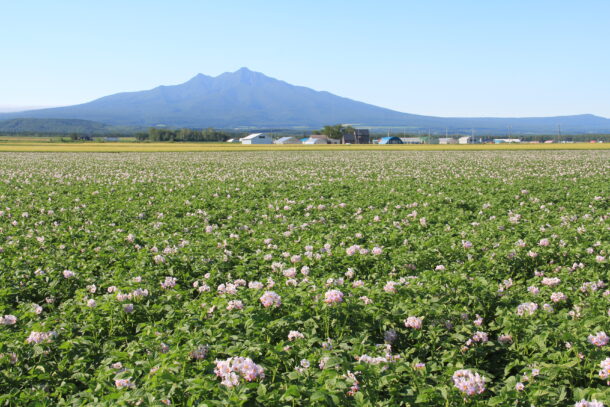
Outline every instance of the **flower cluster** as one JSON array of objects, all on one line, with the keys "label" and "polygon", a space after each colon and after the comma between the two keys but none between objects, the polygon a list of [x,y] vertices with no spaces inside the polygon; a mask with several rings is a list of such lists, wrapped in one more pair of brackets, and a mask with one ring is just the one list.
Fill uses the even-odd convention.
[{"label": "flower cluster", "polygon": [[594,335],[589,335],[588,338],[588,342],[598,347],[602,347],[606,345],[609,341],[610,339],[605,332],[601,331],[602,332],[598,332]]},{"label": "flower cluster", "polygon": [[408,328],[417,329],[421,329],[422,327],[422,318],[413,316],[409,316],[404,322],[405,326]]},{"label": "flower cluster", "polygon": [[34,344],[38,344],[47,342],[51,342],[54,337],[57,336],[57,333],[53,331],[46,332],[42,332],[32,331],[29,336],[26,340],[27,343]]},{"label": "flower cluster", "polygon": [[483,393],[485,390],[485,379],[478,374],[467,369],[462,369],[456,371],[453,375],[453,381],[454,385],[459,391],[468,396],[472,396],[474,395]]},{"label": "flower cluster", "polygon": [[529,315],[533,315],[538,308],[538,306],[536,303],[528,302],[527,303],[523,303],[518,306],[517,309],[517,314],[521,316],[526,314]]},{"label": "flower cluster", "polygon": [[281,298],[278,294],[273,291],[267,291],[260,297],[260,301],[265,308],[272,307],[270,306],[278,307],[282,304],[281,299]]},{"label": "flower cluster", "polygon": [[215,374],[222,379],[221,384],[227,387],[231,387],[238,386],[241,377],[248,382],[264,378],[264,369],[260,366],[254,363],[250,358],[238,357],[232,357],[225,360],[217,360],[215,369],[214,370]]},{"label": "flower cluster", "polygon": [[608,358],[607,358],[601,362],[600,363],[601,370],[599,371],[599,375],[601,379],[608,379],[610,376],[610,357]]},{"label": "flower cluster", "polygon": [[129,389],[135,388],[135,383],[129,378],[125,379],[119,379],[115,380],[115,384],[116,388],[122,389],[123,388],[131,388]]},{"label": "flower cluster", "polygon": [[289,341],[293,341],[297,339],[303,339],[304,337],[304,336],[301,332],[293,330],[291,331],[290,331],[288,335],[288,339]]},{"label": "flower cluster", "polygon": [[574,404],[574,407],[605,407],[605,406],[602,402],[595,400],[587,401],[583,399],[583,400],[580,401]]},{"label": "flower cluster", "polygon": [[4,315],[4,317],[0,317],[0,325],[12,325],[16,324],[17,320],[17,318],[13,315]]},{"label": "flower cluster", "polygon": [[341,291],[337,290],[330,290],[325,293],[324,303],[331,304],[339,303],[343,301],[343,294]]},{"label": "flower cluster", "polygon": [[161,287],[164,289],[169,289],[174,288],[177,282],[177,278],[173,277],[166,277],[164,281],[160,283]]}]

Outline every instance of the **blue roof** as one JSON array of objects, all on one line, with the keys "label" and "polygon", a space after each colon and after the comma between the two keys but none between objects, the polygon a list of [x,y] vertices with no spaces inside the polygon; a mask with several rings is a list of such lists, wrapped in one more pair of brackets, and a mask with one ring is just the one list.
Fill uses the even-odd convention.
[{"label": "blue roof", "polygon": [[399,142],[396,144],[402,144],[402,142],[399,137],[393,136],[385,136],[387,137],[382,137],[379,143],[380,144],[387,144],[391,142],[389,141],[395,141]]}]

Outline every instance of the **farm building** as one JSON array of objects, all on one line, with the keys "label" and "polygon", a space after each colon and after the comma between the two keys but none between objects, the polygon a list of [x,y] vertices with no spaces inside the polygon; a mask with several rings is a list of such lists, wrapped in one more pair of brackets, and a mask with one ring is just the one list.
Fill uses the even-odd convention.
[{"label": "farm building", "polygon": [[458,141],[459,144],[469,144],[473,143],[473,141],[472,137],[468,136],[463,136],[465,137],[460,137]]},{"label": "farm building", "polygon": [[253,133],[255,134],[251,134],[246,137],[240,139],[241,143],[244,144],[273,144],[273,141],[272,136],[264,133]]},{"label": "farm building", "polygon": [[370,144],[370,137],[368,129],[355,129],[354,132],[350,133],[343,134],[342,141],[343,144]]},{"label": "farm building", "polygon": [[458,142],[458,140],[454,138],[439,138],[438,143],[441,144],[445,145],[450,144],[457,144]]},{"label": "farm building", "polygon": [[380,139],[378,144],[383,144],[381,145],[390,144],[403,144],[400,138],[393,136],[386,136],[388,137],[383,137]]},{"label": "farm building", "polygon": [[301,144],[301,141],[298,139],[294,137],[281,137],[281,138],[275,141],[274,143],[277,144]]},{"label": "farm building", "polygon": [[423,144],[424,142],[424,140],[422,138],[418,137],[403,137],[399,139],[401,140],[403,144]]},{"label": "farm building", "polygon": [[493,140],[494,144],[513,143],[519,143],[522,141],[519,139],[515,139],[507,138],[505,139],[495,139]]},{"label": "farm building", "polygon": [[240,141],[240,139],[236,138],[233,138],[229,139],[225,142],[230,143],[239,143]]},{"label": "farm building", "polygon": [[302,143],[308,145],[317,144],[328,144],[327,140],[322,138],[312,137],[310,137],[305,141]]}]

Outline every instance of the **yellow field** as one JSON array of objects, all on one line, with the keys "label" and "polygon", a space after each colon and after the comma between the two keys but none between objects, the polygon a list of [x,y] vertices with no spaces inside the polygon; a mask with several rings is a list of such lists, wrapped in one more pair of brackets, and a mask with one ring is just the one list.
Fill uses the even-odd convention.
[{"label": "yellow field", "polygon": [[52,139],[50,137],[46,137],[26,136],[0,136],[0,142],[21,142],[25,141],[30,142],[48,142]]},{"label": "yellow field", "polygon": [[477,145],[344,145],[248,145],[221,143],[134,143],[126,142],[104,143],[57,143],[22,141],[0,142],[0,152],[173,152],[220,151],[224,152],[231,151],[353,151],[364,150],[387,151],[470,151],[493,150],[610,150],[610,143],[539,144],[503,144],[495,145],[491,144]]}]

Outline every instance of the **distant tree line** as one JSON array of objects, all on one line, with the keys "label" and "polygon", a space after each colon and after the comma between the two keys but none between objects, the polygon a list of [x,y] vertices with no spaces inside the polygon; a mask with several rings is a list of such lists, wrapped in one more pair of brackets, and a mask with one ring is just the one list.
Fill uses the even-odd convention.
[{"label": "distant tree line", "polygon": [[236,134],[218,130],[211,128],[200,130],[184,128],[180,129],[149,128],[148,132],[141,132],[136,134],[137,140],[141,141],[164,142],[170,141],[171,142],[223,142],[233,137],[238,137]]},{"label": "distant tree line", "polygon": [[322,129],[313,131],[312,134],[316,135],[317,134],[325,135],[329,138],[336,139],[341,139],[345,134],[354,133],[355,129],[351,126],[348,126],[340,124],[334,125],[327,125]]}]

